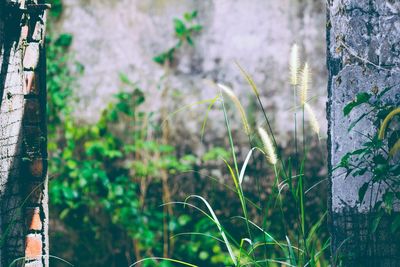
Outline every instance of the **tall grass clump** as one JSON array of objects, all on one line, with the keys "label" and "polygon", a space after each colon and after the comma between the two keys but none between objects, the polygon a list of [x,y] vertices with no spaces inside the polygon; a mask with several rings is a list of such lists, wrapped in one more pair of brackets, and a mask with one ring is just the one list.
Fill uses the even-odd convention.
[{"label": "tall grass clump", "polygon": [[[320,183],[310,185],[312,177],[306,172],[308,164],[312,164],[313,159],[309,159],[308,154],[315,138],[315,134],[319,138],[320,127],[315,114],[308,100],[308,96],[311,91],[311,73],[309,65],[305,63],[301,69],[299,46],[293,45],[289,61],[290,80],[289,85],[293,91],[294,139],[298,139],[297,126],[302,127],[302,151],[298,151],[296,140],[294,144],[294,154],[287,157],[280,147],[278,139],[273,130],[269,114],[263,104],[261,96],[263,92],[258,89],[256,84],[249,74],[238,64],[239,69],[253,91],[264,120],[256,122],[259,127],[254,129],[249,125],[245,111],[238,96],[233,93],[232,89],[222,84],[216,84],[222,92],[218,97],[224,119],[231,155],[230,159],[224,159],[227,171],[234,185],[234,190],[240,201],[241,213],[231,218],[219,218],[220,214],[214,210],[211,204],[198,193],[190,196],[183,202],[175,202],[166,204],[180,204],[200,212],[214,224],[217,235],[209,237],[220,241],[225,247],[229,266],[312,266],[328,266],[326,251],[329,245],[329,240],[325,235],[320,236],[320,232],[326,218],[326,211],[320,210],[318,218],[312,218],[307,214],[308,193]],[[233,103],[242,121],[245,134],[249,137],[250,148],[243,162],[239,161],[241,153],[238,153],[226,108],[229,103]],[[249,165],[258,163],[259,156],[265,156],[267,160],[263,162],[266,171],[263,175],[265,188],[259,188],[255,202],[247,186],[257,181],[256,174],[250,175],[248,184],[244,182],[245,173]],[[223,199],[216,199],[223,203],[223,207],[228,209],[232,206]],[[302,119],[298,124],[296,114],[301,110]],[[198,266],[181,260],[180,264],[188,266]],[[307,115],[309,124],[305,124],[305,112]],[[192,232],[193,236],[206,233]],[[248,212],[254,210],[257,214]],[[229,101],[225,102],[224,95]],[[168,261],[173,259],[164,259]]]}]

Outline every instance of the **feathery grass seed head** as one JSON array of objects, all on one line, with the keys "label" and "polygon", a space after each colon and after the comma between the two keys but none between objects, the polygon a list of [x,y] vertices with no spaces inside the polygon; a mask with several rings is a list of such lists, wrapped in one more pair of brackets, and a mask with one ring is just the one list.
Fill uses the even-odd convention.
[{"label": "feathery grass seed head", "polygon": [[218,87],[230,98],[235,105],[238,110],[239,110],[241,117],[245,133],[248,135],[250,134],[250,129],[245,111],[238,98],[237,97],[230,88],[222,84],[218,83]]},{"label": "feathery grass seed head", "polygon": [[[400,107],[397,107],[388,114],[383,121],[379,130],[378,137],[381,140],[383,140],[385,136],[385,132],[392,118],[396,115],[400,114]],[[392,157],[400,150],[400,139],[396,141],[396,142],[390,150],[389,152],[389,156]]]},{"label": "feathery grass seed head", "polygon": [[290,55],[290,81],[291,85],[298,85],[298,75],[300,62],[299,57],[298,47],[297,44],[293,44]]},{"label": "feathery grass seed head", "polygon": [[392,111],[387,115],[382,123],[380,128],[379,131],[378,137],[381,141],[384,138],[386,129],[388,125],[391,120],[395,115],[400,114],[400,107],[398,107]]},{"label": "feathery grass seed head", "polygon": [[300,100],[302,105],[304,105],[306,103],[308,95],[308,93],[311,81],[311,74],[308,63],[305,63],[304,67],[301,73],[300,96]]},{"label": "feathery grass seed head", "polygon": [[238,62],[236,62],[237,65],[240,71],[245,78],[248,83],[257,97],[259,97],[259,93],[257,87],[255,83],[248,73],[244,70]]},{"label": "feathery grass seed head", "polygon": [[319,124],[314,112],[308,103],[306,103],[305,102],[304,107],[309,116],[309,119],[312,130],[319,136],[320,128]]},{"label": "feathery grass seed head", "polygon": [[277,157],[274,146],[267,132],[262,127],[258,127],[258,132],[264,145],[266,155],[269,162],[274,165],[277,163]]}]

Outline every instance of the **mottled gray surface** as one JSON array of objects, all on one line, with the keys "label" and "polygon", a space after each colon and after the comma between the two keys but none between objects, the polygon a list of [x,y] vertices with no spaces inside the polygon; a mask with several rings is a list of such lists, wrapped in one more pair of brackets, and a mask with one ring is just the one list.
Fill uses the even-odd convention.
[{"label": "mottled gray surface", "polygon": [[[268,110],[272,112],[274,127],[282,135],[292,128],[291,101],[292,92],[289,86],[288,64],[290,47],[293,42],[297,42],[301,45],[302,57],[309,61],[315,78],[310,95],[319,97],[310,103],[315,107],[324,133],[325,125],[325,106],[326,84],[325,57],[325,16],[324,1],[270,0],[233,1],[223,0],[186,1],[180,0],[113,1],[65,0],[64,14],[58,29],[74,34],[72,49],[76,54],[76,59],[85,66],[85,73],[79,80],[80,87],[77,92],[81,101],[76,110],[77,117],[92,121],[99,117],[99,109],[105,107],[111,95],[119,90],[120,84],[117,72],[124,72],[144,89],[149,97],[146,105],[148,109],[158,110],[162,105],[169,105],[170,112],[181,105],[212,97],[216,94],[216,90],[204,83],[202,79],[211,79],[231,85],[246,106],[253,95],[234,63],[237,60],[254,78],[259,87]],[[199,10],[199,21],[205,28],[195,39],[196,47],[185,47],[179,52],[177,64],[167,79],[172,92],[167,99],[161,99],[161,92],[157,88],[164,73],[163,68],[151,60],[154,55],[165,50],[174,44],[172,19],[192,10]],[[188,134],[199,132],[206,104],[174,117],[173,124],[183,126]],[[222,112],[211,112],[214,123],[206,131],[212,131],[212,135],[223,137],[225,133],[221,127]],[[234,128],[240,127],[240,122],[236,122]],[[258,112],[255,116],[261,120]]]}]

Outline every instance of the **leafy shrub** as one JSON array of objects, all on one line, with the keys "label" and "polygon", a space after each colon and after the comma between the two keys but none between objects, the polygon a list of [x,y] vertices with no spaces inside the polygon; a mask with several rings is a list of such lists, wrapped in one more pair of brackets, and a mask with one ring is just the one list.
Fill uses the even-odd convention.
[{"label": "leafy shrub", "polygon": [[[116,102],[109,105],[96,124],[80,126],[68,115],[64,121],[63,134],[57,139],[49,141],[49,147],[51,152],[50,165],[50,173],[57,173],[56,178],[51,182],[50,193],[50,198],[54,207],[60,212],[60,218],[72,229],[81,236],[94,238],[90,243],[102,243],[104,247],[96,245],[96,249],[104,249],[103,254],[112,257],[113,253],[109,248],[118,248],[126,246],[128,255],[133,250],[131,245],[118,244],[131,239],[140,247],[140,255],[146,251],[155,249],[154,253],[160,254],[159,247],[153,245],[162,241],[164,223],[163,218],[170,215],[158,206],[164,201],[156,195],[164,195],[160,190],[164,173],[168,175],[186,170],[191,166],[192,159],[189,155],[178,158],[174,155],[174,147],[162,143],[151,136],[159,134],[157,130],[152,131],[150,114],[139,111],[138,107],[144,102],[144,95],[140,89],[136,88],[130,93],[120,93],[116,95]],[[172,227],[169,222],[168,231]],[[126,234],[125,238],[120,237]]]}]

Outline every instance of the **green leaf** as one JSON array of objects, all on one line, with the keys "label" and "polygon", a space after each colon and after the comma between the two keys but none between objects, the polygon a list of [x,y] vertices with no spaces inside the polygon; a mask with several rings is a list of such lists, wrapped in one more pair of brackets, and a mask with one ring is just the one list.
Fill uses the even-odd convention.
[{"label": "green leaf", "polygon": [[184,226],[191,221],[191,217],[188,215],[184,215],[186,214],[182,215],[178,217],[178,221],[179,225]]},{"label": "green leaf", "polygon": [[190,13],[188,12],[184,13],[183,18],[184,16],[184,18],[187,22],[191,22],[192,20],[196,18],[198,13],[196,9],[195,11],[194,11]]},{"label": "green leaf", "polygon": [[385,205],[385,210],[386,208],[387,212],[390,212],[392,210],[393,206],[394,198],[395,198],[395,194],[392,192],[385,192],[384,196],[383,197]]},{"label": "green leaf", "polygon": [[77,166],[78,165],[76,161],[71,159],[72,160],[67,160],[66,164],[69,169],[75,169]]},{"label": "green leaf", "polygon": [[114,190],[114,194],[117,196],[123,196],[124,192],[124,190],[122,186],[121,185],[117,185],[113,188]]},{"label": "green leaf", "polygon": [[135,105],[138,106],[144,103],[145,99],[145,96],[142,90],[138,88],[136,88],[133,93],[133,95],[135,98]]},{"label": "green leaf", "polygon": [[60,213],[59,218],[62,220],[67,217],[68,213],[69,213],[70,209],[65,209]]},{"label": "green leaf", "polygon": [[290,258],[290,262],[292,265],[293,266],[297,266],[296,260],[296,256],[293,250],[293,248],[291,244],[290,240],[287,235],[286,237],[287,243],[288,245]]},{"label": "green leaf", "polygon": [[175,33],[176,31],[177,36],[181,36],[184,35],[184,34],[187,30],[185,25],[182,20],[178,19],[174,19]]},{"label": "green leaf", "polygon": [[130,85],[134,84],[132,82],[125,73],[120,72],[119,75],[119,77],[121,81],[122,82],[125,84]]},{"label": "green leaf", "polygon": [[390,112],[394,110],[395,107],[391,106],[387,106],[383,107],[380,107],[376,115],[376,119],[380,122],[386,118]]},{"label": "green leaf", "polygon": [[356,96],[356,101],[359,103],[364,103],[368,101],[371,97],[371,94],[370,94],[366,92],[360,92],[362,93],[358,93]]},{"label": "green leaf", "polygon": [[344,114],[344,116],[347,116],[352,110],[353,109],[358,106],[362,104],[367,102],[371,97],[370,93],[362,92],[356,95],[356,99],[345,106],[343,110]]},{"label": "green leaf", "polygon": [[166,53],[162,53],[158,55],[153,58],[153,61],[162,65],[166,62],[167,58],[167,57]]},{"label": "green leaf", "polygon": [[71,34],[65,33],[59,36],[55,43],[56,46],[60,46],[67,47],[71,45],[73,38],[73,36]]},{"label": "green leaf", "polygon": [[394,87],[392,86],[384,88],[384,90],[379,93],[377,97],[379,99],[382,97]]},{"label": "green leaf", "polygon": [[354,176],[352,177],[361,176],[363,175],[367,172],[368,168],[364,167],[366,168],[357,169],[352,175]]},{"label": "green leaf", "polygon": [[359,121],[360,121],[370,113],[370,112],[366,113],[365,113],[362,115],[356,120],[351,123],[348,128],[348,132],[349,132],[356,126]]},{"label": "green leaf", "polygon": [[358,155],[363,153],[363,151],[364,153],[366,149],[364,148],[360,149],[358,149],[354,151],[351,152],[351,155]]},{"label": "green leaf", "polygon": [[169,50],[158,55],[153,58],[153,61],[162,65],[167,61],[171,61],[173,60],[175,51],[178,46],[179,42],[176,46],[177,47],[170,48]]},{"label": "green leaf", "polygon": [[63,189],[63,193],[65,198],[68,199],[74,199],[78,197],[78,193],[74,190],[72,188],[66,187],[64,188]]},{"label": "green leaf", "polygon": [[204,28],[200,25],[195,25],[191,27],[190,30],[195,32],[199,32]]},{"label": "green leaf", "polygon": [[204,251],[201,251],[199,254],[199,258],[202,260],[206,260],[209,256],[208,252]]},{"label": "green leaf", "polygon": [[51,4],[50,15],[56,18],[57,19],[61,16],[63,9],[63,7],[62,0],[54,0],[50,2],[52,3]]},{"label": "green leaf", "polygon": [[359,200],[359,202],[362,202],[365,196],[367,190],[369,186],[369,185],[368,181],[367,183],[364,183],[361,187],[358,192]]},{"label": "green leaf", "polygon": [[184,15],[183,16],[186,21],[190,22],[192,20],[192,16],[191,13],[186,13],[188,12],[184,13]]},{"label": "green leaf", "polygon": [[351,153],[351,152],[347,153],[341,158],[341,160],[339,166],[344,168],[348,168],[349,166],[349,161],[352,154]]}]

